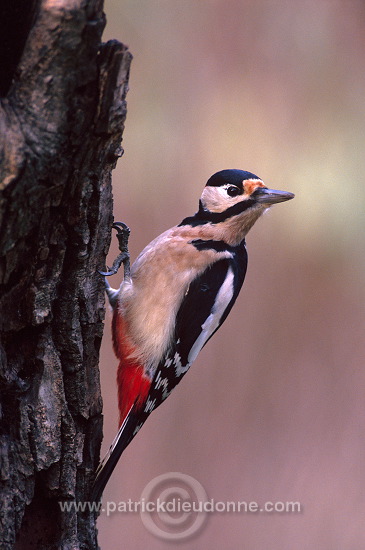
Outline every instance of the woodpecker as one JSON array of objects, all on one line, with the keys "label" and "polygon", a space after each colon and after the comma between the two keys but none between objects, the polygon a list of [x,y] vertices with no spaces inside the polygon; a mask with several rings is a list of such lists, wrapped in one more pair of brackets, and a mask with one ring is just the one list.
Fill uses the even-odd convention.
[{"label": "woodpecker", "polygon": [[244,281],[247,265],[245,237],[258,218],[273,204],[293,199],[294,193],[269,189],[255,174],[242,170],[231,169],[218,172],[208,180],[201,196],[197,213],[161,234],[142,251],[130,270],[127,244],[129,231],[125,224],[113,224],[117,230],[121,253],[111,271],[101,273],[110,276],[124,262],[124,279],[117,291],[106,284],[106,291],[113,310],[112,330],[114,350],[119,362],[117,376],[120,429],[107,455],[98,467],[91,500],[98,501],[122,453],[150,415],[167,397],[184,376],[202,348],[226,319],[238,295]]}]

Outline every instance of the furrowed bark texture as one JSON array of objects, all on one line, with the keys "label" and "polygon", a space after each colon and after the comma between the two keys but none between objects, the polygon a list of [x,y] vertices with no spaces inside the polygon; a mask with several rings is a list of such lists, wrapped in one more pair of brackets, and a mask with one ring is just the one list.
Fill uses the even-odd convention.
[{"label": "furrowed bark texture", "polygon": [[101,0],[43,0],[39,5],[33,3],[35,16],[10,88],[0,104],[0,391],[1,402],[0,433],[0,546],[2,550],[38,548],[97,549],[94,512],[61,509],[59,502],[87,502],[94,470],[98,462],[102,428],[98,359],[103,327],[104,309],[103,280],[96,270],[103,268],[109,244],[112,218],[111,171],[122,151],[120,146],[126,112],[125,100],[131,56],[126,47],[115,41],[101,45],[101,35],[105,24]]}]

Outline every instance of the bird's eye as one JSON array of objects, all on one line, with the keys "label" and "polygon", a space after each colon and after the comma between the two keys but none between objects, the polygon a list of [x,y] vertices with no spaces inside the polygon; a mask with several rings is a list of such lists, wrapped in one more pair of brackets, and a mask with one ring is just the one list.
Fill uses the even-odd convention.
[{"label": "bird's eye", "polygon": [[232,197],[237,196],[240,192],[239,188],[235,186],[229,186],[227,189],[227,194]]}]

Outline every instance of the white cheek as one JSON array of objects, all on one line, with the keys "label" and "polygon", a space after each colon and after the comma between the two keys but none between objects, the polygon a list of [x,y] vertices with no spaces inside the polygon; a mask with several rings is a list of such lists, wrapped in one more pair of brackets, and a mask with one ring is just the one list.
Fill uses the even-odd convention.
[{"label": "white cheek", "polygon": [[203,191],[202,196],[201,198],[203,202],[215,202],[219,203],[223,201],[227,198],[227,194],[225,190],[219,187],[206,187]]},{"label": "white cheek", "polygon": [[203,192],[201,198],[202,203],[205,208],[212,212],[221,212],[232,206],[237,203],[240,202],[246,198],[245,195],[239,195],[235,197],[231,197],[227,195],[227,190],[220,187],[206,187]]}]

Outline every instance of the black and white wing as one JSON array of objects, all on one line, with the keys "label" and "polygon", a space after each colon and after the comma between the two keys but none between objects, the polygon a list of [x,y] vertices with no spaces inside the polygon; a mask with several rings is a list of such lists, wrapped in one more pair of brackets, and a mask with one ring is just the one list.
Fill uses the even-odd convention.
[{"label": "black and white wing", "polygon": [[[146,407],[149,413],[163,401],[180,381],[198,355],[200,351],[225,320],[231,309],[239,293],[245,277],[247,266],[247,254],[244,241],[239,247],[230,247],[232,258],[220,260],[210,266],[197,278],[190,285],[177,314],[174,339],[171,347],[157,369],[152,383]],[[206,241],[198,241],[193,244],[206,248],[215,246]]]}]

